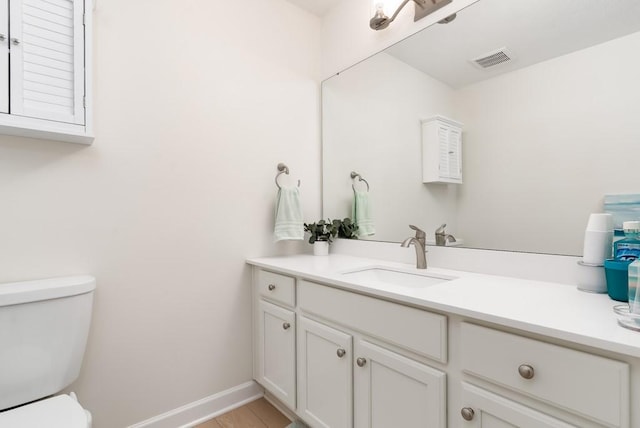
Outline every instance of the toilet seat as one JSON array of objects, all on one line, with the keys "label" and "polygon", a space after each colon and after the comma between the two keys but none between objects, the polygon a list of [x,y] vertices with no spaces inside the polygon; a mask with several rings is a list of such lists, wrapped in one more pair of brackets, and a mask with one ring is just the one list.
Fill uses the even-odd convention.
[{"label": "toilet seat", "polygon": [[0,427],[25,428],[39,428],[43,427],[52,428],[90,428],[89,419],[88,414],[77,401],[68,395],[60,395],[0,413]]}]

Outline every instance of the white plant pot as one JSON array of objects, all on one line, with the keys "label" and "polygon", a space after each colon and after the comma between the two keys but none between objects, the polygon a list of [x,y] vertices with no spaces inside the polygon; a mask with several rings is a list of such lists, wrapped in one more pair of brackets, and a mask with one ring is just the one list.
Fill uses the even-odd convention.
[{"label": "white plant pot", "polygon": [[329,242],[327,241],[315,241],[313,245],[313,251],[314,255],[319,256],[327,256],[329,253]]}]

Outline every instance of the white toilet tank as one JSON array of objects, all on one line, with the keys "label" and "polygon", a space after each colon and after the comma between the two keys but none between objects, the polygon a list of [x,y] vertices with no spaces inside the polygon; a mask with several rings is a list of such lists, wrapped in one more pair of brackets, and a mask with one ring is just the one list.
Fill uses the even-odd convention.
[{"label": "white toilet tank", "polygon": [[78,376],[86,345],[91,317],[95,278],[88,276],[77,276],[33,281],[0,284],[0,410],[19,405],[51,395],[63,389],[74,381]]}]

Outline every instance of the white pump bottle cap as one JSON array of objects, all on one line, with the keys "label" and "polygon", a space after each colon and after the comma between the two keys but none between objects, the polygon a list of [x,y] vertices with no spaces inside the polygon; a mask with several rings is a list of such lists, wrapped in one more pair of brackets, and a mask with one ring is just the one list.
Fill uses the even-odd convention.
[{"label": "white pump bottle cap", "polygon": [[623,222],[623,230],[636,230],[640,231],[640,221],[627,221]]}]

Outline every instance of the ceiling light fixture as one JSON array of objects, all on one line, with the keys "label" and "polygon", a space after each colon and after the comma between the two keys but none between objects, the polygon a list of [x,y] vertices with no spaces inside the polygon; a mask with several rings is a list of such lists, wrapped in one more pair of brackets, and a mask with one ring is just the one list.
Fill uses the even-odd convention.
[{"label": "ceiling light fixture", "polygon": [[415,9],[414,22],[419,20],[448,4],[453,0],[404,0],[398,7],[390,18],[386,16],[383,9],[384,5],[383,3],[377,3],[374,17],[370,19],[370,28],[374,30],[381,30],[387,28],[390,23],[394,21],[399,13],[408,2],[413,1],[415,4]]}]

